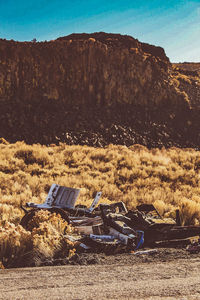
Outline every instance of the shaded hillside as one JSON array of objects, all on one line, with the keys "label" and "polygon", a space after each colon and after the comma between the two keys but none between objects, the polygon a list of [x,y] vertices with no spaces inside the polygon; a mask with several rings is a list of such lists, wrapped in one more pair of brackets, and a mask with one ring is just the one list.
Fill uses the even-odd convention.
[{"label": "shaded hillside", "polygon": [[173,66],[176,67],[177,67],[183,70],[191,71],[195,71],[200,72],[200,62],[198,63],[188,62],[185,62],[181,63],[173,63]]},{"label": "shaded hillside", "polygon": [[[1,111],[0,122],[0,135],[10,141],[24,140],[29,143],[54,143],[60,141],[64,141],[70,144],[85,144],[101,146],[111,143],[130,145],[136,143],[141,143],[149,147],[178,145],[198,147],[200,139],[198,131],[198,118],[190,108],[197,107],[199,88],[199,74],[185,75],[171,65],[162,48],[143,43],[129,36],[122,36],[117,34],[95,33],[93,34],[75,34],[52,41],[37,43],[0,40],[0,107]],[[195,81],[195,89],[192,87]]]},{"label": "shaded hillside", "polygon": [[196,109],[200,109],[200,63],[175,63],[173,64],[172,73],[175,83],[179,89],[180,90],[186,92],[190,100],[190,104],[192,108]]}]

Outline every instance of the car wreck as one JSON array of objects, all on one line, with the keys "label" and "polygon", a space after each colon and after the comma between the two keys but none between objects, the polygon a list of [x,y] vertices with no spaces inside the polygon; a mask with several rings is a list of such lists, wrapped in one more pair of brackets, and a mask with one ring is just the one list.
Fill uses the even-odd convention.
[{"label": "car wreck", "polygon": [[26,207],[21,207],[25,213],[20,223],[26,230],[30,221],[38,210],[47,210],[53,213],[60,214],[61,217],[75,228],[76,235],[67,236],[69,240],[77,242],[77,251],[102,251],[108,254],[131,251],[136,251],[140,248],[145,247],[151,248],[162,242],[171,242],[177,240],[181,240],[200,235],[200,226],[181,226],[179,210],[176,211],[176,219],[166,222],[152,204],[142,204],[137,206],[135,210],[128,210],[123,202],[118,202],[110,204],[98,204],[102,193],[98,191],[90,207],[82,205],[75,205],[81,189],[64,187],[57,184],[52,184],[48,194],[44,203],[40,204],[30,203],[26,203]]}]

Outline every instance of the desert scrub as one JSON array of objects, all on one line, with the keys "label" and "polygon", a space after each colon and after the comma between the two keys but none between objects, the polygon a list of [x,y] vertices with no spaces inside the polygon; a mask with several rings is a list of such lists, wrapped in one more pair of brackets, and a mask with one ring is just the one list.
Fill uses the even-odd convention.
[{"label": "desert scrub", "polygon": [[58,257],[71,257],[75,252],[74,243],[68,240],[66,234],[73,234],[73,227],[63,220],[59,214],[52,214],[48,211],[44,210],[39,210],[35,215],[28,225],[28,229],[31,231],[31,235],[33,244],[33,250],[35,254],[34,256],[41,260],[50,259]]},{"label": "desert scrub", "polygon": [[[183,222],[187,224],[190,222],[195,223],[200,222],[198,202],[199,204],[200,187],[199,183],[200,177],[200,157],[199,152],[192,149],[166,148],[149,150],[143,146],[139,145],[134,145],[130,147],[113,145],[106,146],[105,148],[95,148],[87,146],[69,146],[63,143],[57,146],[44,146],[37,144],[31,145],[27,145],[23,142],[18,142],[14,144],[0,143],[0,220],[12,222],[17,225],[20,219],[23,215],[20,205],[29,202],[42,203],[45,199],[51,184],[54,183],[70,187],[81,188],[81,192],[77,204],[81,203],[90,206],[95,192],[100,190],[103,192],[101,202],[109,203],[115,201],[124,201],[129,208],[134,208],[141,203],[153,203],[164,217],[174,213],[175,209],[179,208],[183,217]],[[187,198],[187,204],[182,205],[186,200]],[[197,211],[194,218],[194,210]]]},{"label": "desert scrub", "polygon": [[17,226],[11,223],[6,221],[7,222],[1,222],[0,225],[0,260],[3,266],[6,267],[11,267],[16,265],[19,261],[23,261],[26,254],[31,251],[32,247],[32,242],[31,233],[25,230],[22,226],[18,225]]},{"label": "desert scrub", "polygon": [[25,164],[26,165],[30,165],[37,164],[41,166],[42,167],[49,166],[51,162],[51,160],[49,154],[42,146],[33,148],[31,146],[24,144],[22,144],[17,150],[14,155],[17,158],[22,160]]},{"label": "desert scrub", "polygon": [[57,214],[52,214],[46,210],[42,210],[37,212],[29,224],[28,230],[24,229],[21,225],[16,225],[7,221],[1,221],[0,226],[0,261],[3,267],[31,266],[40,265],[41,262],[59,257],[70,258],[75,252],[74,243],[67,238],[67,234],[71,234],[73,232],[73,228]]}]

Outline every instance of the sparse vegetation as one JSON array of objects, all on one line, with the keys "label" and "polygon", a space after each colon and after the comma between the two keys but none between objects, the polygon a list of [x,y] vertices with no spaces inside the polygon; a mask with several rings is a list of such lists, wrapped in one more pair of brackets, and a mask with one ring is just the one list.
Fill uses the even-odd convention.
[{"label": "sparse vegetation", "polygon": [[[4,265],[9,265],[6,260],[5,253],[12,253],[12,258],[19,254],[23,255],[29,250],[40,256],[53,257],[62,252],[61,249],[67,249],[69,256],[73,254],[73,245],[64,240],[62,232],[64,224],[58,222],[59,216],[44,214],[36,216],[31,225],[30,231],[26,231],[18,224],[23,215],[20,205],[30,201],[37,203],[43,203],[47,193],[52,183],[57,183],[65,186],[82,188],[78,202],[90,206],[95,191],[103,191],[101,202],[108,203],[115,201],[124,201],[129,209],[135,208],[138,203],[153,203],[163,217],[174,217],[176,208],[180,209],[183,224],[200,224],[200,188],[199,184],[200,174],[200,157],[199,152],[192,149],[182,149],[176,148],[164,149],[153,149],[149,150],[143,146],[135,145],[130,147],[111,145],[104,148],[95,148],[87,146],[69,146],[62,143],[57,146],[28,145],[23,142],[18,142],[14,144],[9,144],[4,141],[0,145],[0,219],[2,228],[0,234],[1,248],[0,259]],[[12,244],[11,240],[16,242]]]}]

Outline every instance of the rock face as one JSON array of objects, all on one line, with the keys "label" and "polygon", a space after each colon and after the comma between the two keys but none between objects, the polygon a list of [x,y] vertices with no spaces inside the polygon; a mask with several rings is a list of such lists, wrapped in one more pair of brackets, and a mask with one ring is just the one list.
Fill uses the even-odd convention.
[{"label": "rock face", "polygon": [[[113,126],[128,126],[133,129],[139,111],[144,118],[143,112],[149,111],[155,115],[157,111],[161,111],[163,115],[169,114],[173,111],[187,111],[192,104],[183,85],[179,86],[174,78],[172,66],[162,48],[143,43],[129,36],[123,36],[115,34],[96,33],[92,34],[73,34],[53,41],[36,43],[32,42],[19,42],[0,40],[0,108],[2,113],[0,117],[0,135],[11,141],[23,139],[31,143],[35,142],[46,143],[55,142],[55,139],[68,141],[67,137],[73,140],[71,131],[85,135],[85,132],[105,134],[106,130]],[[101,137],[106,140],[104,144],[109,143],[106,139]]]},{"label": "rock face", "polygon": [[48,99],[70,103],[83,104],[88,105],[89,102],[104,105],[110,105],[117,102],[152,106],[152,104],[160,104],[164,101],[174,101],[177,96],[173,86],[170,83],[168,71],[170,64],[162,48],[141,43],[131,37],[111,34],[99,33],[91,35],[73,35],[50,42],[38,43],[24,43],[4,41],[0,41],[0,57],[1,61],[0,78],[0,86],[1,84],[0,97],[1,101],[9,100],[12,98],[23,102],[24,100],[34,102],[35,98]]}]

